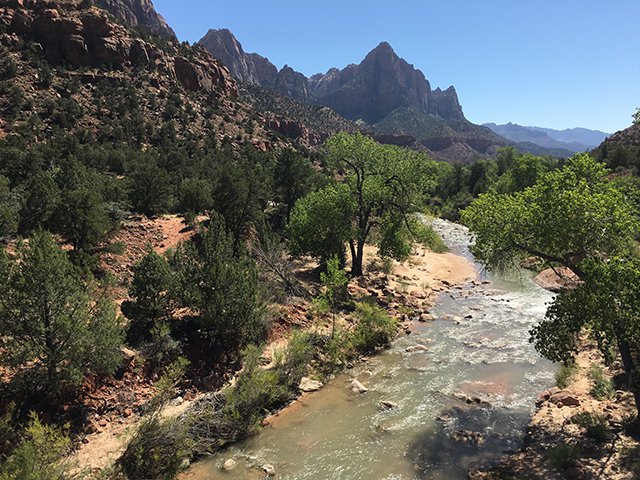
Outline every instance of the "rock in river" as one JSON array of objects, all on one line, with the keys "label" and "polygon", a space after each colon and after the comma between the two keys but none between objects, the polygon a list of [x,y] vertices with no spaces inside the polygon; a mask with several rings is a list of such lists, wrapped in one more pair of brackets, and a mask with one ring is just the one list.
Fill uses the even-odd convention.
[{"label": "rock in river", "polygon": [[323,387],[323,383],[319,381],[311,379],[307,377],[303,377],[300,382],[299,386],[299,390],[303,392],[311,392],[316,391]]},{"label": "rock in river", "polygon": [[355,393],[359,394],[364,393],[368,391],[368,388],[359,381],[357,379],[353,379],[351,383],[351,390]]}]

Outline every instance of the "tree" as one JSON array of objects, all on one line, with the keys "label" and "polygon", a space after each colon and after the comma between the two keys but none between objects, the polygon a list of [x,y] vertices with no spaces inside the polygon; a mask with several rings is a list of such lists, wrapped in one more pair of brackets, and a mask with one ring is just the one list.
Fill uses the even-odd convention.
[{"label": "tree", "polygon": [[60,202],[60,190],[54,179],[54,172],[50,171],[40,171],[32,177],[25,181],[21,186],[23,202],[20,213],[20,231],[27,232],[40,228],[46,228],[48,225]]},{"label": "tree", "polygon": [[[328,165],[344,178],[339,187],[328,187],[315,194],[313,204],[323,207],[316,209],[316,215],[310,216],[309,202],[304,198],[297,203],[290,222],[293,243],[306,253],[317,255],[317,251],[306,247],[326,244],[325,240],[344,241],[349,245],[352,263],[351,275],[359,276],[363,274],[363,261],[364,247],[373,232],[383,226],[388,219],[399,217],[403,221],[395,223],[396,227],[390,233],[401,235],[404,228],[411,230],[409,220],[412,214],[421,211],[424,207],[427,195],[435,189],[436,164],[420,153],[393,146],[384,146],[361,134],[353,135],[341,133],[330,138],[325,144]],[[321,210],[345,213],[343,218],[324,220],[317,215]],[[324,230],[317,231],[314,221],[318,221]],[[313,240],[308,236],[319,237]]]},{"label": "tree", "polygon": [[115,313],[115,305],[102,297],[92,298],[88,287],[63,251],[58,248],[50,234],[37,231],[31,238],[28,245],[19,246],[16,259],[10,262],[4,254],[0,262],[1,281],[0,286],[0,335],[3,340],[2,362],[17,367],[31,375],[29,387],[37,392],[44,392],[51,400],[57,400],[67,390],[78,388],[86,373],[107,374],[114,370],[120,359],[118,348],[122,340],[122,329]]},{"label": "tree", "polygon": [[345,271],[341,268],[339,258],[335,256],[328,260],[326,272],[321,272],[320,279],[324,288],[321,297],[327,304],[332,314],[332,331],[331,335],[333,339],[335,331],[336,310],[343,304],[347,296],[347,292],[346,288],[348,283],[348,278]]},{"label": "tree", "polygon": [[211,183],[207,180],[195,178],[187,178],[181,182],[179,190],[179,197],[178,210],[184,213],[191,212],[197,214],[201,213],[212,208],[213,206],[212,190],[213,190]]},{"label": "tree", "polygon": [[277,157],[274,172],[274,187],[278,202],[282,205],[284,210],[283,214],[285,223],[289,221],[291,212],[297,200],[305,196],[312,190],[314,179],[317,175],[308,159],[296,152],[291,150],[286,150]]},{"label": "tree", "polygon": [[0,240],[12,235],[17,231],[19,218],[18,215],[18,207],[9,187],[9,182],[7,178],[1,175],[0,176]]},{"label": "tree", "polygon": [[176,272],[176,296],[184,306],[193,310],[197,316],[196,321],[201,330],[201,335],[207,343],[210,356],[214,360],[219,360],[220,355],[234,360],[240,350],[250,343],[258,341],[263,338],[267,330],[267,324],[265,320],[265,304],[259,283],[257,269],[254,262],[244,252],[235,250],[233,235],[227,231],[223,220],[219,216],[213,215],[208,229],[199,235],[196,242],[183,243],[179,245],[172,261]]},{"label": "tree", "polygon": [[288,235],[290,239],[289,248],[294,255],[308,254],[319,259],[323,267],[333,255],[339,257],[341,265],[345,265],[345,244],[352,237],[351,226],[351,219],[353,215],[353,205],[348,187],[344,185],[329,185],[321,190],[311,193],[297,202],[291,215],[288,227]]},{"label": "tree", "polygon": [[135,210],[146,215],[152,217],[166,212],[171,208],[173,190],[170,181],[169,175],[151,159],[135,164],[130,174],[130,190],[129,197]]},{"label": "tree", "polygon": [[553,361],[570,362],[578,350],[578,344],[580,332],[586,332],[597,341],[598,346],[606,357],[612,351],[617,351],[620,355],[625,372],[629,378],[635,398],[636,407],[640,412],[640,360],[638,356],[640,344],[640,262],[616,257],[608,261],[597,259],[590,259],[585,262],[585,281],[575,289],[561,294],[548,309],[546,319],[532,330],[531,340],[539,352]]},{"label": "tree", "polygon": [[632,116],[634,125],[636,125],[640,124],[640,108],[636,108],[636,110]]},{"label": "tree", "polygon": [[109,231],[114,227],[106,211],[102,196],[94,189],[83,187],[78,189],[67,192],[63,197],[56,216],[58,220],[56,230],[72,243],[75,252],[83,252],[103,241]]},{"label": "tree", "polygon": [[562,265],[570,268],[580,277],[585,276],[580,264],[589,257],[606,257],[623,253],[629,249],[633,238],[639,228],[638,218],[634,208],[628,200],[609,178],[607,169],[586,154],[578,154],[567,161],[563,168],[547,173],[532,187],[509,195],[492,193],[482,195],[462,213],[462,221],[468,225],[475,236],[475,244],[472,250],[476,258],[491,268],[503,268],[513,264],[514,260],[524,256],[537,256],[551,265]]},{"label": "tree", "polygon": [[135,344],[149,337],[151,330],[157,321],[164,319],[169,314],[172,304],[173,273],[167,261],[149,247],[146,254],[133,268],[133,279],[128,293],[132,300],[124,302],[122,306],[123,313],[131,321],[128,332],[128,338]]}]

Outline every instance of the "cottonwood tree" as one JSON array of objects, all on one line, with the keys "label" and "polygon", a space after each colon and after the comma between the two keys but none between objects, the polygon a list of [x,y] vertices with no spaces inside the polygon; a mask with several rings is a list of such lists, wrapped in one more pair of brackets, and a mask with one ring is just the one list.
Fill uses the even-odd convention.
[{"label": "cottonwood tree", "polygon": [[532,330],[532,341],[537,349],[546,357],[554,361],[570,362],[578,350],[580,332],[586,332],[597,341],[598,346],[604,355],[608,355],[611,351],[617,351],[620,355],[625,372],[629,378],[635,398],[636,407],[640,412],[640,372],[639,368],[640,340],[640,261],[616,257],[608,261],[594,259],[586,260],[584,268],[586,280],[575,289],[561,294],[549,308],[545,320]]},{"label": "cottonwood tree", "polygon": [[[363,262],[364,246],[372,237],[372,233],[383,227],[389,219],[398,218],[403,219],[391,233],[400,235],[405,228],[410,229],[410,219],[412,214],[419,212],[424,208],[426,197],[435,189],[436,165],[422,154],[407,149],[379,144],[369,137],[360,134],[352,135],[341,133],[330,138],[326,143],[327,163],[342,180],[338,186],[329,186],[313,194],[312,200],[301,199],[292,212],[289,230],[292,242],[296,251],[306,253],[326,259],[336,252],[336,245],[343,242],[347,244],[351,255],[351,273],[355,276],[363,275]],[[331,246],[332,251],[319,252],[318,245]],[[323,218],[333,212],[338,212],[338,218]]]},{"label": "cottonwood tree", "polygon": [[[637,374],[637,354],[640,343],[640,269],[636,260],[631,260],[637,247],[634,240],[639,228],[637,212],[632,202],[609,178],[606,168],[585,153],[569,159],[563,168],[546,174],[532,187],[510,195],[489,194],[482,196],[463,212],[462,217],[475,236],[474,256],[491,268],[504,268],[520,257],[535,255],[553,266],[561,265],[570,268],[579,276],[581,283],[575,290],[561,293],[548,308],[546,319],[531,331],[531,340],[539,352],[553,361],[570,361],[578,350],[580,335],[585,332],[594,337],[604,352],[614,347],[620,354],[626,373],[631,377]],[[636,401],[640,407],[640,398],[636,390]]]},{"label": "cottonwood tree", "polygon": [[536,256],[550,264],[566,266],[575,272],[579,277],[583,277],[582,262],[591,257],[604,258],[629,251],[633,239],[639,228],[637,212],[625,196],[608,177],[609,172],[603,164],[597,162],[587,154],[579,154],[568,160],[563,168],[545,174],[534,186],[509,195],[492,193],[482,195],[462,212],[462,221],[469,226],[475,237],[475,244],[471,249],[477,259],[491,268],[505,268],[524,256]]},{"label": "cottonwood tree", "polygon": [[30,239],[28,245],[19,246],[16,259],[11,262],[3,251],[0,261],[0,334],[3,344],[1,362],[16,367],[30,375],[28,388],[33,392],[43,392],[52,400],[59,400],[62,394],[79,386],[87,373],[108,374],[116,368],[120,360],[119,348],[123,338],[122,329],[115,312],[115,305],[101,296],[95,297],[87,284],[62,250],[58,247],[50,234],[37,231]]}]

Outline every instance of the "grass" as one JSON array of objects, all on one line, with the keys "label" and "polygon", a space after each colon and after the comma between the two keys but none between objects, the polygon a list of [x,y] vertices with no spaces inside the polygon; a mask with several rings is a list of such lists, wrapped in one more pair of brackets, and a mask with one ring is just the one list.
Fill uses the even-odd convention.
[{"label": "grass", "polygon": [[581,412],[571,417],[571,421],[575,424],[585,429],[585,435],[596,442],[601,443],[609,440],[612,438],[612,434],[609,428],[608,421],[604,416],[587,412]]},{"label": "grass", "polygon": [[595,365],[590,369],[589,375],[593,383],[590,393],[591,396],[599,400],[609,399],[615,396],[615,390],[611,381],[606,377],[604,372],[600,366]]},{"label": "grass", "polygon": [[566,365],[562,365],[555,375],[555,380],[558,387],[563,389],[567,387],[570,383],[571,379],[577,370],[577,366],[574,363]]},{"label": "grass", "polygon": [[577,445],[562,443],[549,450],[548,456],[549,460],[554,466],[560,470],[564,470],[572,467],[576,465],[581,453],[581,448]]}]

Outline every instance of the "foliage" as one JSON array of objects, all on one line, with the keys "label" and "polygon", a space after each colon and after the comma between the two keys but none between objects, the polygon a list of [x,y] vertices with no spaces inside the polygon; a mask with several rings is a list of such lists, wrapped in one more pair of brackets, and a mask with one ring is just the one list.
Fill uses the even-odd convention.
[{"label": "foliage", "polygon": [[375,351],[379,348],[388,346],[395,336],[397,332],[397,323],[384,309],[372,304],[366,303],[359,303],[356,308],[357,325],[353,333],[352,344],[357,351],[364,353],[371,353]]},{"label": "foliage", "polygon": [[175,477],[188,457],[190,451],[187,433],[187,425],[176,419],[163,419],[158,415],[154,415],[142,421],[135,435],[118,461],[120,466],[127,477],[132,480],[143,479],[171,479]]},{"label": "foliage", "polygon": [[191,212],[197,214],[210,210],[213,206],[213,188],[210,182],[206,179],[188,178],[182,181],[179,188],[177,209],[181,212]]},{"label": "foliage", "polygon": [[581,263],[587,258],[626,252],[629,248],[629,242],[638,231],[638,218],[633,207],[608,178],[608,171],[586,154],[579,154],[568,160],[562,169],[545,174],[535,185],[520,192],[508,195],[491,193],[482,195],[462,213],[462,220],[471,228],[476,240],[472,253],[490,268],[505,268],[522,256],[538,256],[547,261],[570,267],[578,276],[582,276]]},{"label": "foliage", "polygon": [[149,158],[147,161],[140,162],[133,165],[129,173],[130,189],[129,197],[134,209],[150,217],[165,213],[171,208],[173,201],[173,190],[168,173]]},{"label": "foliage", "polygon": [[587,437],[599,443],[604,442],[611,439],[612,434],[609,428],[609,423],[606,418],[602,415],[585,412],[580,412],[571,417],[572,422],[585,429],[585,433]]},{"label": "foliage", "polygon": [[69,452],[70,440],[64,430],[56,427],[43,424],[37,416],[32,413],[28,424],[21,435],[21,440],[10,456],[0,465],[0,480],[63,480],[68,477],[65,474],[66,464],[62,459]]},{"label": "foliage", "polygon": [[345,179],[337,186],[329,186],[304,198],[297,203],[291,216],[290,231],[294,252],[307,253],[326,261],[329,256],[342,253],[345,242],[349,245],[352,263],[352,275],[358,276],[362,275],[364,247],[374,229],[382,229],[385,249],[388,254],[403,255],[411,239],[406,233],[409,228],[407,218],[422,209],[428,194],[435,189],[436,164],[417,152],[392,146],[378,144],[370,138],[360,134],[352,135],[341,133],[330,138],[325,145],[328,166]]},{"label": "foliage", "polygon": [[345,185],[330,185],[320,190],[312,193],[297,201],[291,214],[287,232],[290,240],[289,249],[295,255],[301,255],[306,254],[318,258],[324,265],[332,256],[338,256],[344,265],[345,251],[345,244],[351,236],[351,228],[350,219],[352,215],[352,207],[349,197],[349,192]]},{"label": "foliage", "polygon": [[213,215],[208,229],[199,234],[196,242],[183,243],[179,245],[172,260],[175,276],[175,296],[185,306],[191,309],[196,315],[202,338],[207,342],[210,359],[215,360],[222,355],[232,360],[247,344],[263,339],[267,329],[264,294],[261,289],[255,264],[244,252],[235,250],[233,236],[227,232],[224,222],[219,216]]},{"label": "foliage", "polygon": [[58,247],[49,233],[35,233],[30,240],[29,246],[20,245],[15,261],[10,261],[4,256],[0,261],[0,269],[4,274],[0,289],[0,334],[4,340],[2,362],[17,366],[30,373],[28,388],[38,391],[43,391],[52,399],[57,399],[65,389],[77,387],[87,373],[107,374],[114,370],[120,360],[118,348],[122,340],[122,330],[115,313],[115,306],[101,296],[93,297],[86,283],[64,253]]},{"label": "foliage", "polygon": [[321,300],[325,302],[329,309],[333,313],[332,332],[332,337],[335,331],[336,310],[344,303],[347,297],[347,290],[348,278],[345,271],[340,266],[340,262],[337,256],[333,256],[327,263],[327,267],[326,271],[321,273],[320,278],[324,291],[320,294]]},{"label": "foliage", "polygon": [[590,391],[590,395],[598,400],[609,399],[615,396],[615,389],[610,379],[606,378],[603,370],[598,365],[594,365],[589,372],[593,385]]},{"label": "foliage", "polygon": [[562,443],[549,450],[548,457],[552,465],[553,465],[560,470],[564,470],[572,467],[576,465],[581,454],[581,449],[578,445]]},{"label": "foliage", "polygon": [[10,190],[9,181],[6,177],[0,175],[0,240],[8,237],[16,233],[18,227],[19,215],[18,216],[19,209],[15,197]]},{"label": "foliage", "polygon": [[133,268],[133,278],[129,290],[129,297],[133,300],[124,302],[122,308],[123,312],[131,322],[128,331],[128,340],[135,345],[142,340],[149,338],[150,330],[155,323],[167,316],[171,307],[171,294],[173,286],[173,274],[166,260],[149,247],[146,254]]},{"label": "foliage", "polygon": [[562,389],[566,388],[569,384],[571,379],[577,370],[576,364],[572,362],[567,364],[562,364],[555,374],[555,380],[558,387]]},{"label": "foliage", "polygon": [[640,124],[640,108],[636,108],[636,110],[632,116],[633,120],[633,123],[636,125]]},{"label": "foliage", "polygon": [[[614,258],[608,261],[592,260],[585,262],[586,281],[575,289],[560,295],[549,308],[545,320],[532,330],[532,340],[539,351],[548,358],[558,361],[568,361],[578,350],[578,335],[584,328],[594,338],[603,354],[607,355],[611,349],[615,349],[621,356],[626,374],[632,375],[639,361],[634,355],[634,346],[640,345],[640,325],[638,321],[640,310],[640,266],[637,261]],[[636,401],[640,393],[635,389]],[[609,389],[604,387],[598,389],[604,392]]]},{"label": "foliage", "polygon": [[151,411],[142,421],[135,434],[127,446],[126,450],[118,460],[118,464],[128,478],[132,480],[143,479],[172,479],[179,472],[190,453],[191,446],[188,430],[189,426],[187,422],[174,418],[166,419],[162,417],[161,411],[171,395],[175,386],[184,373],[187,363],[184,359],[178,359],[167,367],[164,374],[157,383],[158,392],[151,402]]}]

